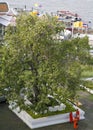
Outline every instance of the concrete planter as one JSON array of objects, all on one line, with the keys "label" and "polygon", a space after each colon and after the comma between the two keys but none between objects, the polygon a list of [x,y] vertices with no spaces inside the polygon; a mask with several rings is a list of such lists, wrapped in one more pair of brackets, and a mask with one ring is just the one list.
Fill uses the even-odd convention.
[{"label": "concrete planter", "polygon": [[[57,124],[68,122],[69,122],[69,113],[62,114],[51,116],[41,118],[35,119],[32,118],[27,112],[22,110],[23,111],[19,112],[19,108],[14,109],[13,110],[11,105],[10,104],[9,107],[20,119],[32,129],[41,127],[48,126],[52,125]],[[83,119],[85,119],[84,114],[86,113],[84,111],[79,108],[75,106],[74,107],[80,111],[80,120]],[[75,116],[75,112],[73,112],[73,116]]]}]

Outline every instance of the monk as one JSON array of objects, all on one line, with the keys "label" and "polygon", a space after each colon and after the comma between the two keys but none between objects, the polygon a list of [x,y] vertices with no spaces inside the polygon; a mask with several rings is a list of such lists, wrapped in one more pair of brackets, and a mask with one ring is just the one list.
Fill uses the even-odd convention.
[{"label": "monk", "polygon": [[78,128],[78,118],[76,116],[73,120],[74,126],[73,125],[74,129],[76,129]]},{"label": "monk", "polygon": [[69,117],[71,124],[73,121],[73,114],[74,113],[70,112]]},{"label": "monk", "polygon": [[80,112],[77,108],[76,112],[76,116],[79,121],[80,119]]}]

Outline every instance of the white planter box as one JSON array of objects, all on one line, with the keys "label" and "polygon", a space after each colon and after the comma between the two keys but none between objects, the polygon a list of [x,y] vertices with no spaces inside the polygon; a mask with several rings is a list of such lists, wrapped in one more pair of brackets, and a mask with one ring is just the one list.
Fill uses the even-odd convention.
[{"label": "white planter box", "polygon": [[[14,109],[13,110],[11,105],[10,104],[9,107],[18,117],[32,129],[46,126],[57,124],[68,122],[69,122],[69,113],[56,115],[52,116],[45,117],[36,119],[34,119],[25,111],[23,111],[19,112],[19,108]],[[86,113],[84,111],[79,108],[75,106],[74,107],[80,111],[80,120],[83,119],[85,119],[84,114]],[[75,116],[75,112],[73,112],[73,116]]]},{"label": "white planter box", "polygon": [[65,104],[61,103],[61,104],[53,107],[49,107],[49,111],[52,111],[50,112],[55,111],[60,111],[65,110],[66,106]]}]

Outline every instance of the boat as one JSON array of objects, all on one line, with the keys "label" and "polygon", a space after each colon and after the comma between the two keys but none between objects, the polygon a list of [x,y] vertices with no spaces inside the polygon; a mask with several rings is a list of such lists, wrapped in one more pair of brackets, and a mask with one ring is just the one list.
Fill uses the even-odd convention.
[{"label": "boat", "polygon": [[12,9],[11,10],[7,2],[0,2],[0,39],[1,41],[3,37],[5,32],[5,27],[7,27],[9,25],[15,26],[16,22],[16,17],[14,17],[18,14]]}]

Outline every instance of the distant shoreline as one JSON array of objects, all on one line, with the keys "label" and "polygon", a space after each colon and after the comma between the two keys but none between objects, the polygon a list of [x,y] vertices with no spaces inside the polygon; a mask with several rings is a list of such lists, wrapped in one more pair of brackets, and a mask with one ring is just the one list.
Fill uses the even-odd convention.
[{"label": "distant shoreline", "polygon": [[[82,0],[82,2],[81,4],[81,0],[68,0],[70,1],[66,0],[64,1],[60,0],[56,1],[58,0],[49,0],[49,3],[48,0],[36,0],[38,1],[30,0],[0,0],[3,2],[7,1],[9,4],[11,8],[17,8],[15,7],[21,8],[25,8],[25,4],[27,9],[31,9],[33,7],[34,9],[36,3],[37,4],[42,6],[39,9],[45,12],[56,12],[58,10],[68,10],[74,13],[76,13],[80,15],[80,17],[82,17],[85,22],[91,21],[92,23],[93,24],[93,1],[91,0]],[[92,28],[93,26],[92,24]]]}]

